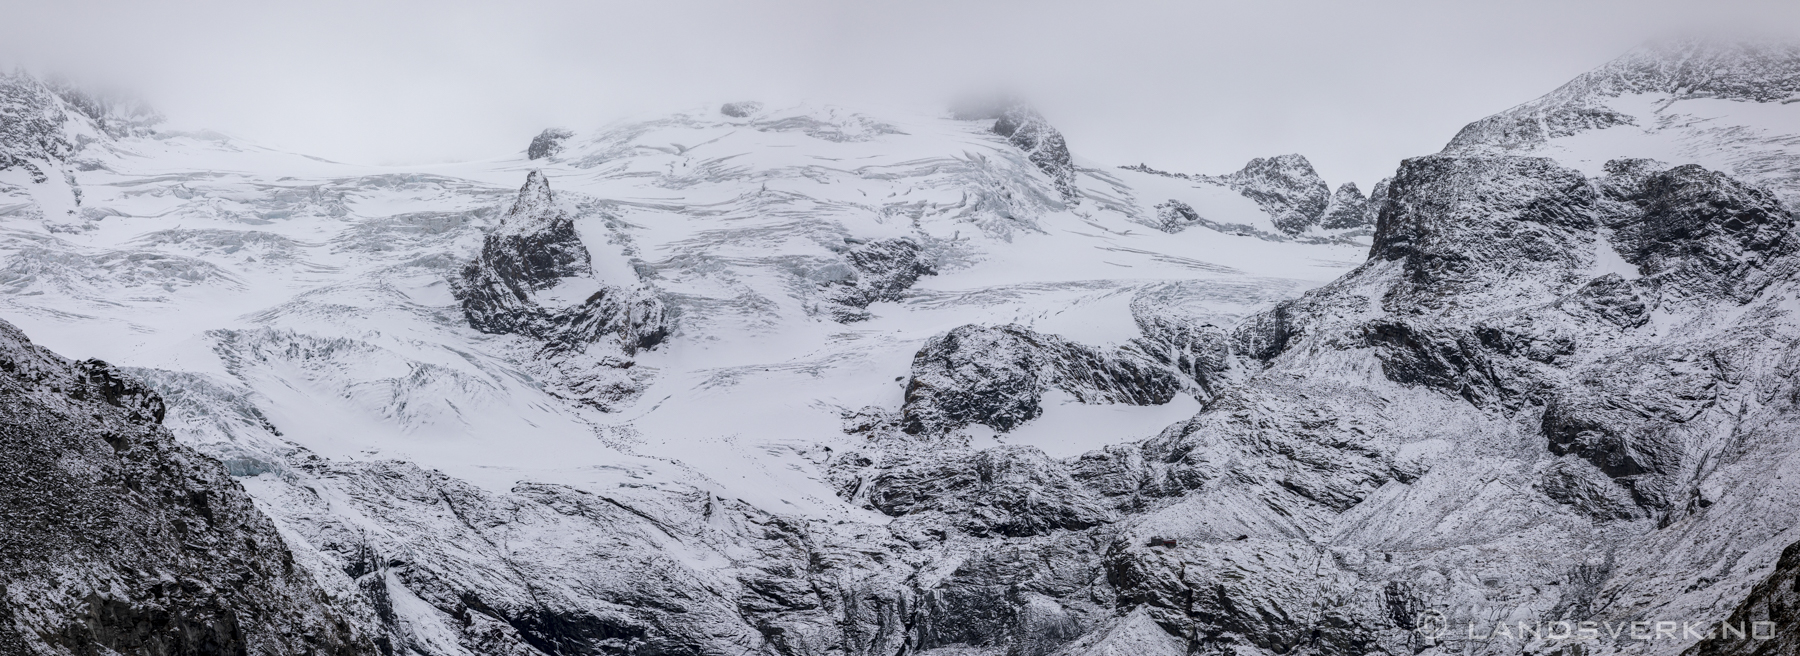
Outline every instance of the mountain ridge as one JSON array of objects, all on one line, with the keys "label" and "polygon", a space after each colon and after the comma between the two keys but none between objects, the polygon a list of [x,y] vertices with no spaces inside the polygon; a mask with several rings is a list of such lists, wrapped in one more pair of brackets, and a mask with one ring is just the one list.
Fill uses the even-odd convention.
[{"label": "mountain ridge", "polygon": [[[104,166],[88,169],[40,156],[32,165],[80,180],[82,212],[44,212],[57,180],[0,170],[3,311],[54,340],[123,342],[129,371],[158,388],[174,436],[235,474],[337,612],[399,654],[917,654],[926,655],[1554,653],[1572,644],[1553,638],[1474,640],[1502,623],[1716,621],[1779,612],[1798,520],[1782,478],[1800,463],[1793,428],[1796,266],[1790,186],[1777,165],[1796,151],[1754,92],[1697,97],[1694,86],[1649,86],[1689,117],[1693,102],[1730,102],[1704,122],[1650,122],[1615,106],[1620,69],[1692,77],[1679,50],[1633,54],[1538,101],[1470,125],[1441,153],[1408,159],[1366,197],[1348,183],[1333,191],[1299,155],[1260,159],[1225,177],[1085,165],[1042,117],[1019,108],[973,117],[887,117],[828,107],[735,103],[592,132],[547,130],[518,158],[402,174],[313,161],[187,137],[115,137],[133,150],[166,149],[172,163],[71,150]],[[1583,641],[1584,653],[1750,653],[1790,639],[1773,642]],[[1543,113],[1626,116],[1516,141],[1507,126]],[[1731,74],[1705,78],[1739,91],[1782,87],[1779,65],[1767,86]]]}]

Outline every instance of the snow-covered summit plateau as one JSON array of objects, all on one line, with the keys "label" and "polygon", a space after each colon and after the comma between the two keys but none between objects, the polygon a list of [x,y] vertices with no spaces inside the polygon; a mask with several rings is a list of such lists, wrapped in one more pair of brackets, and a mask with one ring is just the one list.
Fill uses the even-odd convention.
[{"label": "snow-covered summit plateau", "polygon": [[[1017,103],[925,116],[739,102],[593,130],[547,129],[510,159],[401,169],[347,165],[271,150],[214,134],[159,132],[154,112],[17,75],[0,78],[0,319],[0,378],[19,455],[0,485],[8,502],[0,554],[32,540],[82,541],[73,519],[18,523],[27,502],[59,518],[123,512],[131,524],[180,526],[143,547],[73,549],[0,587],[0,647],[24,654],[208,654],[1041,656],[1561,654],[1569,640],[1519,633],[1518,624],[1780,621],[1777,641],[1638,640],[1620,633],[1581,643],[1582,654],[1777,653],[1800,635],[1787,583],[1797,576],[1796,442],[1800,149],[1800,48],[1683,42],[1638,50],[1537,100],[1469,125],[1441,153],[1407,160],[1365,196],[1353,183],[1331,187],[1300,154],[1257,158],[1235,173],[1204,175],[1090,163],[1043,115]],[[66,507],[32,481],[99,471],[70,485]]]}]

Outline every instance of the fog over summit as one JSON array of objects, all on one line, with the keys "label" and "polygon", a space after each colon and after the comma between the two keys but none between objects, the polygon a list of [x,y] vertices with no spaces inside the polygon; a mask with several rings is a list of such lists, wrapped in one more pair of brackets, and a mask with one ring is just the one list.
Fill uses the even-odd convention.
[{"label": "fog over summit", "polygon": [[129,87],[169,115],[174,127],[216,129],[273,147],[360,164],[394,164],[499,158],[548,125],[582,128],[745,98],[777,104],[809,101],[856,107],[941,107],[967,89],[1003,87],[1024,93],[1090,157],[1108,164],[1146,163],[1164,169],[1219,174],[1273,153],[1305,152],[1325,177],[1371,187],[1402,157],[1430,151],[1470,119],[1504,109],[1653,38],[1690,31],[1781,30],[1800,24],[1800,11],[1787,2],[1379,3],[782,2],[778,3],[468,2],[165,3],[13,1],[0,28],[0,63],[71,76],[89,85]]}]

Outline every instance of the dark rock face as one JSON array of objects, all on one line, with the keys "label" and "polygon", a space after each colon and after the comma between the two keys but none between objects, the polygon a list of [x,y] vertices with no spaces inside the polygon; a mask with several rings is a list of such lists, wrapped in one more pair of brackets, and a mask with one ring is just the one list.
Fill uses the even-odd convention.
[{"label": "dark rock face", "polygon": [[1603,185],[1608,198],[1624,206],[1613,210],[1608,222],[1621,255],[1645,275],[1659,281],[1659,286],[1692,294],[1746,301],[1771,282],[1770,261],[1794,252],[1793,215],[1767,190],[1745,185],[1721,173],[1690,165],[1649,172],[1642,161],[1609,163],[1609,181]]},{"label": "dark rock face", "polygon": [[1319,224],[1331,201],[1331,190],[1303,156],[1295,154],[1254,159],[1239,171],[1216,179],[1257,203],[1270,215],[1276,227],[1283,232],[1291,235],[1303,232],[1308,228]]},{"label": "dark rock face", "polygon": [[[1598,227],[1597,194],[1582,174],[1543,158],[1430,156],[1405,160],[1390,189],[1390,199],[1381,214],[1370,255],[1371,260],[1402,260],[1409,284],[1396,289],[1386,301],[1392,309],[1412,302],[1428,308],[1452,304],[1468,307],[1487,302],[1518,303],[1556,295],[1581,280],[1593,262],[1594,229]],[[1510,291],[1511,285],[1495,287],[1500,280],[1522,281],[1532,292]],[[1510,289],[1503,299],[1495,289]]]},{"label": "dark rock face", "polygon": [[1374,224],[1369,215],[1369,200],[1364,197],[1354,183],[1344,183],[1332,196],[1329,204],[1320,218],[1319,224],[1322,228],[1336,230],[1363,228],[1372,228]]},{"label": "dark rock face", "polygon": [[569,130],[557,128],[547,128],[533,139],[527,149],[528,160],[536,160],[546,158],[557,154],[563,149],[563,142],[574,134]]},{"label": "dark rock face", "polygon": [[721,106],[720,113],[730,117],[739,118],[747,118],[761,111],[763,107],[762,103],[751,101],[730,102]]},{"label": "dark rock face", "polygon": [[875,241],[848,240],[842,253],[852,272],[853,276],[824,283],[834,320],[846,323],[869,319],[870,315],[866,309],[872,302],[897,301],[920,277],[938,274],[933,258],[917,240],[903,237]]},{"label": "dark rock face", "polygon": [[109,364],[93,360],[75,364],[33,344],[13,326],[0,321],[0,503],[0,562],[6,563],[6,595],[0,605],[0,651],[11,654],[121,654],[211,656],[306,654],[345,656],[381,653],[295,564],[281,536],[219,464],[179,445],[160,424],[164,405],[156,394]]},{"label": "dark rock face", "polygon": [[465,266],[454,287],[470,326],[487,333],[527,335],[547,342],[553,351],[578,351],[611,334],[627,352],[654,347],[670,334],[670,319],[661,301],[651,294],[604,285],[575,307],[547,307],[537,302],[535,292],[547,290],[568,279],[592,275],[590,255],[576,233],[572,219],[559,208],[543,174],[533,171],[497,230],[485,238],[480,255]]},{"label": "dark rock face", "polygon": [[1109,354],[1017,326],[994,327],[967,325],[930,339],[914,358],[903,411],[902,428],[906,433],[936,435],[977,423],[1005,432],[1040,415],[1042,394],[1054,386],[1084,403],[1124,403],[1136,405],[1158,405],[1170,401],[1181,387],[1180,379],[1170,371],[1133,355]]},{"label": "dark rock face", "polygon": [[1788,546],[1782,553],[1770,574],[1753,588],[1746,597],[1726,619],[1711,628],[1715,639],[1700,641],[1684,652],[1682,656],[1778,656],[1800,653],[1800,625],[1795,624],[1800,615],[1800,542]]},{"label": "dark rock face", "polygon": [[1109,521],[1111,515],[1094,494],[1072,479],[1065,467],[1031,447],[1002,447],[973,453],[921,458],[891,464],[868,484],[868,502],[891,517],[936,510],[948,516],[962,529],[976,536],[1026,537],[1058,530],[1084,530]]}]

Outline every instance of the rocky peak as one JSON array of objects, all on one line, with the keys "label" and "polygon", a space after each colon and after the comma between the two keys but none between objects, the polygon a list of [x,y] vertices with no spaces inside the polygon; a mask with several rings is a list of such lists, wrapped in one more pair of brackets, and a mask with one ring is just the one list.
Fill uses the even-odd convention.
[{"label": "rocky peak", "polygon": [[563,148],[564,141],[573,136],[573,132],[559,128],[547,128],[533,139],[528,147],[527,154],[529,160],[543,159],[558,154]]},{"label": "rocky peak", "polygon": [[1389,188],[1393,178],[1384,178],[1376,183],[1369,195],[1365,208],[1364,224],[1372,228],[1377,225],[1379,215],[1389,198]]},{"label": "rocky peak", "polygon": [[1277,228],[1288,234],[1297,234],[1312,226],[1318,225],[1331,200],[1331,190],[1305,157],[1297,154],[1288,154],[1274,157],[1253,159],[1240,170],[1232,174],[1208,178],[1226,185],[1259,204],[1269,215]]},{"label": "rocky peak", "polygon": [[1551,139],[1594,129],[1636,124],[1637,118],[1609,107],[1606,101],[1628,94],[1659,94],[1670,100],[1705,98],[1765,103],[1788,102],[1800,95],[1800,44],[1779,42],[1727,42],[1691,39],[1662,42],[1639,48],[1597,69],[1581,75],[1547,95],[1466,126],[1451,141],[1446,150],[1488,147],[1511,149],[1534,148]]},{"label": "rocky peak", "polygon": [[577,353],[606,335],[616,336],[626,353],[657,345],[671,332],[670,319],[660,299],[646,288],[626,289],[599,282],[585,301],[573,306],[544,305],[537,294],[573,279],[593,277],[590,254],[577,233],[573,219],[560,205],[545,176],[537,170],[530,172],[516,199],[495,231],[485,237],[480,254],[466,265],[453,284],[470,326],[487,333],[527,335],[545,342],[547,350]]},{"label": "rocky peak", "polygon": [[1369,227],[1373,225],[1368,219],[1368,202],[1353,181],[1340,186],[1332,196],[1330,202],[1319,220],[1320,227],[1333,230]]},{"label": "rocky peak", "polygon": [[564,278],[590,272],[590,256],[575,230],[573,222],[557,204],[546,177],[539,171],[530,172],[513,205],[504,216],[498,229],[483,245],[483,260],[500,271],[506,279],[532,289],[543,289]]}]

